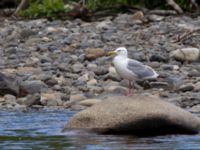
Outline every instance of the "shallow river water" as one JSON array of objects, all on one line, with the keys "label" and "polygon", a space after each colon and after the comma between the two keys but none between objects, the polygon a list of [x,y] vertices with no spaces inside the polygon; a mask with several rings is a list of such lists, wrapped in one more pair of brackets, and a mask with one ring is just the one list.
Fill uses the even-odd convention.
[{"label": "shallow river water", "polygon": [[149,149],[155,150],[160,149],[165,150],[182,149],[180,150],[192,149],[196,150],[200,149],[200,135],[181,135],[161,136],[145,138],[139,138],[132,136],[124,136],[104,135],[100,135],[78,132],[72,132],[62,133],[61,131],[64,125],[75,113],[71,111],[44,110],[38,111],[32,111],[27,112],[5,111],[0,111],[0,150],[37,150],[41,149],[48,150],[85,150],[116,150]]}]

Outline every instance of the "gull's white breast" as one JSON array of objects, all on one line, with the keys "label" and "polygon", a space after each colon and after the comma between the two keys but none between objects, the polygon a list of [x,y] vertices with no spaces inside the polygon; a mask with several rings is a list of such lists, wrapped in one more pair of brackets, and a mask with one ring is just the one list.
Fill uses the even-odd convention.
[{"label": "gull's white breast", "polygon": [[137,76],[127,68],[128,60],[128,58],[123,56],[117,55],[119,56],[117,56],[114,58],[113,63],[115,67],[116,71],[122,78],[130,80],[133,80],[137,78]]}]

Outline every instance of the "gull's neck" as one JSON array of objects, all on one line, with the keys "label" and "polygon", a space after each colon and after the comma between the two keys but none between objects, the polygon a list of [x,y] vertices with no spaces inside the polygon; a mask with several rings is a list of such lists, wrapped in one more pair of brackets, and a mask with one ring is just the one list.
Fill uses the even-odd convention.
[{"label": "gull's neck", "polygon": [[128,58],[128,56],[126,55],[117,55],[116,57],[124,58]]}]

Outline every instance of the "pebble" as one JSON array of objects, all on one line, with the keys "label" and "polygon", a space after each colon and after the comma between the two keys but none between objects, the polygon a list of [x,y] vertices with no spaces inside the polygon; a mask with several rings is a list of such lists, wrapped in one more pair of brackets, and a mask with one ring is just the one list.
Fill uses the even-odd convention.
[{"label": "pebble", "polygon": [[98,48],[89,48],[85,49],[85,54],[86,58],[90,60],[95,59],[104,55],[105,53],[104,49]]},{"label": "pebble", "polygon": [[57,106],[62,105],[63,101],[62,103],[61,97],[61,93],[57,92],[53,92],[49,93],[41,93],[40,101],[42,105],[51,106]]},{"label": "pebble", "polygon": [[194,88],[195,87],[191,84],[188,84],[180,86],[180,88],[178,90],[182,92],[192,91]]}]

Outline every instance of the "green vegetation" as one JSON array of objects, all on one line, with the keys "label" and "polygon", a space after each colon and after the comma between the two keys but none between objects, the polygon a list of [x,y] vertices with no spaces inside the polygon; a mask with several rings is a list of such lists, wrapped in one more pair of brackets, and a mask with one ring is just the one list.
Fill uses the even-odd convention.
[{"label": "green vegetation", "polygon": [[[130,6],[145,7],[151,9],[169,9],[169,5],[168,7],[167,4],[165,0],[133,0],[87,0],[87,4],[88,8],[92,10],[101,9],[112,6],[121,5],[119,4],[124,5]],[[190,5],[190,1],[188,0],[175,0],[175,1],[179,6],[185,10],[191,10]]]},{"label": "green vegetation", "polygon": [[[44,17],[50,19],[54,19],[66,17],[68,15],[67,12],[69,12],[74,9],[76,11],[79,11],[81,7],[78,7],[77,8],[79,9],[75,9],[78,4],[79,0],[29,0],[29,7],[26,9],[21,11],[19,15],[29,18],[37,18]],[[94,12],[100,10],[109,9],[110,11],[115,10],[114,12],[123,12],[128,10],[127,8],[136,7],[140,8],[141,7],[145,7],[149,9],[173,9],[172,7],[167,4],[165,0],[161,1],[162,0],[85,0],[86,4],[85,5],[88,10]],[[176,4],[177,4],[185,11],[189,11],[196,10],[192,8],[190,4],[191,4],[190,0],[175,0]],[[124,7],[119,7],[119,6],[123,6]],[[123,10],[123,8],[126,8],[126,9]]]},{"label": "green vegetation", "polygon": [[63,0],[29,0],[29,7],[27,9],[20,12],[20,15],[25,17],[32,18],[36,18],[43,17],[51,19],[56,19],[60,17],[62,17],[63,14],[67,12],[67,10],[64,6],[64,4]]}]

